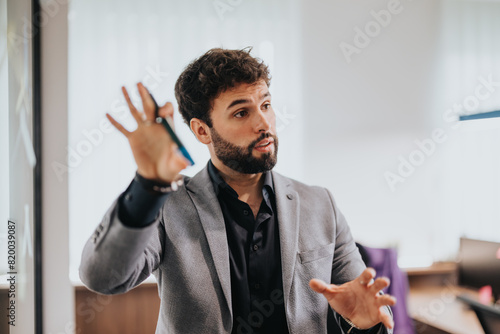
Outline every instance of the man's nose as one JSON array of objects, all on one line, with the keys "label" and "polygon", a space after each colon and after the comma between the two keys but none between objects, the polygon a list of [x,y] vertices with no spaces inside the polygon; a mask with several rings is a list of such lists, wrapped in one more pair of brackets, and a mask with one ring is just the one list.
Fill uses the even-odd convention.
[{"label": "man's nose", "polygon": [[260,110],[256,113],[255,128],[256,132],[267,132],[271,129],[272,119],[272,111],[264,111]]}]

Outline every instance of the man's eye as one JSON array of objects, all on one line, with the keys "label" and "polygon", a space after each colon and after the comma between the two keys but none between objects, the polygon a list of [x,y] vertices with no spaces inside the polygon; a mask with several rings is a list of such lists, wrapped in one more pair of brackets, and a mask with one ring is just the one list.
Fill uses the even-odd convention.
[{"label": "man's eye", "polygon": [[266,110],[271,108],[271,104],[269,103],[267,103],[263,105],[263,108],[266,109]]},{"label": "man's eye", "polygon": [[241,111],[240,111],[234,114],[234,117],[239,118],[244,117],[247,113],[247,111],[243,110]]}]

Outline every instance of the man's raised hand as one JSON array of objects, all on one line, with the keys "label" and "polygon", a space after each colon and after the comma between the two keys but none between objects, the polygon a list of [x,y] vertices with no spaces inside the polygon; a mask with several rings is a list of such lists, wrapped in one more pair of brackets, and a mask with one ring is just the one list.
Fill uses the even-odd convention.
[{"label": "man's raised hand", "polygon": [[[137,85],[142,102],[144,113],[139,112],[135,107],[132,102],[125,87],[121,88],[131,113],[138,125],[136,130],[131,132],[126,129],[110,115],[105,114],[114,127],[124,135],[128,140],[134,156],[137,166],[137,172],[145,178],[162,182],[167,183],[174,181],[179,172],[190,165],[189,161],[183,157],[163,126],[155,122],[155,105],[147,89],[140,82]],[[172,117],[174,112],[172,104],[169,102],[159,108],[159,116],[164,117]]]},{"label": "man's raised hand", "polygon": [[386,294],[382,295],[378,293],[390,284],[388,278],[378,278],[372,281],[376,273],[372,268],[367,268],[359,277],[352,281],[340,285],[328,284],[318,279],[312,279],[309,286],[315,291],[324,295],[332,308],[338,313],[349,320],[359,328],[364,329],[368,329],[381,322],[388,328],[393,328],[394,325],[392,317],[384,311],[384,306],[391,306],[396,304],[396,298]]}]

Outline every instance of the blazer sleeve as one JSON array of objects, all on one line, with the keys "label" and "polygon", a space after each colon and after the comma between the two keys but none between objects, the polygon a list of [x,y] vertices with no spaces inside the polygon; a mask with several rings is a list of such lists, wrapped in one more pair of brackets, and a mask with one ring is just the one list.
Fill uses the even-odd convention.
[{"label": "blazer sleeve", "polygon": [[164,234],[163,226],[160,222],[161,212],[153,223],[144,227],[137,228],[125,226],[118,218],[118,199],[112,205],[84,247],[79,273],[82,281],[89,289],[104,294],[112,294],[123,293],[138,285],[150,275],[160,264]]}]

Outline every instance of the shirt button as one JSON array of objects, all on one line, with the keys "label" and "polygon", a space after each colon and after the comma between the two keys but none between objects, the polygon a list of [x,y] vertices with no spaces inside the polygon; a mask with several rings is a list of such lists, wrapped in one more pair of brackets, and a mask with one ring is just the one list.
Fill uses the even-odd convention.
[{"label": "shirt button", "polygon": [[258,283],[257,282],[254,286],[254,287],[256,290],[260,289],[260,284]]},{"label": "shirt button", "polygon": [[249,213],[249,211],[247,210],[243,210],[243,214],[246,215],[250,214]]},{"label": "shirt button", "polygon": [[258,245],[254,245],[253,248],[254,251],[256,251],[260,248],[259,247]]}]

